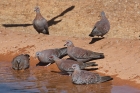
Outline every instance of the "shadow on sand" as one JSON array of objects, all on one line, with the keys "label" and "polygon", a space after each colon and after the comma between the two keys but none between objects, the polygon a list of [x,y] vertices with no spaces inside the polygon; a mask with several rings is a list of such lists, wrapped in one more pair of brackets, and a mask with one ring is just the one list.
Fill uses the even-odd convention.
[{"label": "shadow on sand", "polygon": [[92,38],[91,42],[88,43],[91,44],[92,44],[96,42],[97,41],[104,39],[104,37],[102,38]]},{"label": "shadow on sand", "polygon": [[[54,17],[50,20],[48,20],[48,25],[50,26],[55,25],[63,20],[54,21],[56,20],[54,19],[58,19],[56,18],[63,16],[68,12],[74,9],[75,6],[72,6],[70,7],[65,10],[60,14]],[[34,24],[2,24],[2,26],[7,27],[25,27],[33,25]]]},{"label": "shadow on sand", "polygon": [[57,16],[56,16],[50,20],[48,22],[49,27],[50,26],[55,25],[63,20],[54,21],[56,20],[54,19],[58,19],[56,18],[63,16],[68,12],[74,9],[75,7],[76,6],[72,6],[70,7],[65,10],[60,14]]}]

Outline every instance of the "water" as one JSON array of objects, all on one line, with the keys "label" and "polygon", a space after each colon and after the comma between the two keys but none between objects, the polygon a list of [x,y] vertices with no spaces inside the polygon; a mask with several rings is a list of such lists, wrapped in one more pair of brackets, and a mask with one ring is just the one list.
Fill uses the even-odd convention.
[{"label": "water", "polygon": [[112,81],[107,82],[98,84],[82,85],[76,85],[71,82],[71,77],[66,75],[62,75],[58,73],[51,72],[51,70],[50,69],[39,66],[40,67],[35,67],[31,66],[30,69],[21,71],[16,71],[12,69],[11,68],[11,63],[9,62],[0,62],[0,93],[140,93],[140,90],[137,89],[132,87],[123,85],[124,86],[117,86],[112,84]]}]

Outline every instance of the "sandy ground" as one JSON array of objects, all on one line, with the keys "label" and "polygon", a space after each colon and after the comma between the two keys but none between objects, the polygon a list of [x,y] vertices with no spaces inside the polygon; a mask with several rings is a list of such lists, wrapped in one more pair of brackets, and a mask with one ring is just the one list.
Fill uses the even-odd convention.
[{"label": "sandy ground", "polygon": [[[0,48],[1,60],[5,60],[10,62],[15,55],[22,53],[28,53],[32,56],[31,65],[34,67],[38,60],[34,58],[36,51],[53,48],[62,48],[66,40],[70,40],[74,42],[75,46],[76,46],[98,52],[103,52],[105,55],[105,59],[95,60],[99,65],[99,72],[109,75],[113,75],[122,79],[133,81],[136,83],[140,83],[140,55],[139,57],[140,51],[140,39],[139,41],[140,29],[139,23],[140,17],[140,1],[136,0],[130,1],[132,0],[108,0],[110,1],[102,0],[50,0],[29,0],[31,1],[25,0],[19,0],[21,1],[13,0],[0,0],[0,9],[1,7],[0,14],[1,12],[0,19],[0,44],[1,44]],[[98,15],[103,9],[106,13],[109,19],[111,24],[111,28],[109,32],[105,37],[105,38],[100,40],[96,38],[93,39],[87,35],[91,32],[91,31],[96,21],[99,20]],[[40,6],[42,15],[49,21],[49,26],[50,34],[49,36],[37,33],[33,28],[31,24],[35,16],[35,14],[33,10],[36,5]],[[64,15],[58,17],[62,12]],[[7,27],[3,26],[5,23]],[[76,7],[70,7],[74,5]]]}]

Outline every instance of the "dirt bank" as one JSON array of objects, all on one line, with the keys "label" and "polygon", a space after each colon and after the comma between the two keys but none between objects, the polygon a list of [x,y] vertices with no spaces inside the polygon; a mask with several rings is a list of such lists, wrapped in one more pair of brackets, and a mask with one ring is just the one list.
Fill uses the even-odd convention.
[{"label": "dirt bank", "polygon": [[[107,38],[99,40],[95,42],[92,42],[96,39],[88,38],[78,38],[54,36],[48,36],[41,34],[33,34],[21,33],[11,31],[12,33],[8,33],[11,32],[8,30],[0,29],[1,34],[0,35],[0,40],[1,45],[0,48],[1,54],[6,54],[8,53],[13,54],[28,53],[33,57],[35,57],[35,52],[46,49],[55,48],[60,48],[64,46],[65,40],[72,40],[76,46],[94,51],[99,52],[103,52],[105,55],[105,59],[95,60],[99,65],[99,70],[97,71],[110,75],[115,75],[118,77],[132,81],[137,81],[135,82],[140,83],[140,72],[139,74],[140,68],[139,69],[140,63],[140,55],[139,57],[140,51],[140,44],[139,40],[122,39],[116,38]],[[34,62],[30,62],[34,65],[36,64]]]}]

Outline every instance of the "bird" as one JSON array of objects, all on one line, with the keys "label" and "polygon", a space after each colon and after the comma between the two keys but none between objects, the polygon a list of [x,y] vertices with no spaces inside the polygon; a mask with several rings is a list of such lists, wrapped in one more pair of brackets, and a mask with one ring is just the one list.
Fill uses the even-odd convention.
[{"label": "bird", "polygon": [[21,54],[19,55],[18,55],[15,57],[13,59],[11,63],[12,63],[12,68],[16,70],[23,70],[29,68],[30,64],[30,55],[26,54]]},{"label": "bird", "polygon": [[84,69],[87,70],[85,69],[90,70],[95,70],[98,68],[87,68],[85,67],[97,66],[99,65],[94,62],[84,63],[76,61],[69,59],[61,59],[54,55],[53,55],[49,57],[51,58],[50,59],[55,61],[56,64],[59,70],[64,74],[69,74],[70,77],[71,75],[74,70],[72,67],[73,64],[75,64],[79,65],[80,69]]},{"label": "bird", "polygon": [[[53,62],[55,61],[48,58],[52,55],[58,56],[57,57],[61,58],[67,55],[67,47],[64,47],[62,48],[48,49],[36,52],[35,56],[36,56],[41,63],[47,63],[46,67],[47,66],[48,66],[53,63],[55,63]],[[38,66],[38,65],[39,64],[35,65]]]},{"label": "bird", "polygon": [[104,58],[104,53],[92,52],[94,51],[83,49],[84,48],[75,47],[72,41],[69,40],[68,39],[64,45],[65,46],[67,46],[67,53],[69,57],[79,62],[86,62],[90,61],[94,59]]},{"label": "bird", "polygon": [[88,35],[91,37],[98,36],[99,38],[99,36],[103,37],[107,32],[108,34],[108,32],[110,29],[110,23],[106,16],[104,11],[102,11],[100,15],[101,16],[101,20],[96,22],[91,33]]},{"label": "bird", "polygon": [[38,6],[37,5],[34,9],[35,13],[36,11],[36,16],[34,20],[33,21],[33,26],[36,31],[40,34],[41,33],[49,35],[48,24],[47,20],[41,15],[40,10]]},{"label": "bird", "polygon": [[74,64],[73,63],[72,67],[74,70],[74,72],[72,74],[72,83],[77,84],[91,84],[102,83],[108,81],[113,80],[113,78],[109,76],[101,76],[97,73],[94,73],[89,71],[81,70],[79,66],[80,65]]}]

